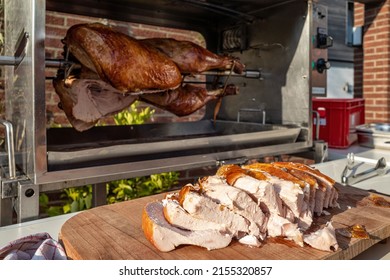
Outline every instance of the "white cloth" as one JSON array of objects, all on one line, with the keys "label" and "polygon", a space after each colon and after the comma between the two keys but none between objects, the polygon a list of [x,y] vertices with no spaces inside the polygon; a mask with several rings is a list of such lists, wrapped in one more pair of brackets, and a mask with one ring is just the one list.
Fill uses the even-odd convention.
[{"label": "white cloth", "polygon": [[43,232],[23,237],[16,240],[12,241],[8,244],[0,249],[0,260],[62,260],[66,260],[67,258],[65,251],[60,243],[50,237],[49,233]]}]

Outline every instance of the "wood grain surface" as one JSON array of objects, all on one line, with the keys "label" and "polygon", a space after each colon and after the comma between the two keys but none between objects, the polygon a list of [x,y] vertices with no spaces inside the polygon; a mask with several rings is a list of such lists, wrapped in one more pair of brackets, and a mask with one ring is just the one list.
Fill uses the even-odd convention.
[{"label": "wood grain surface", "polygon": [[[209,251],[206,249],[194,246],[181,246],[170,252],[159,252],[145,237],[141,225],[142,210],[146,203],[156,200],[161,200],[165,194],[161,194],[105,206],[98,207],[81,212],[65,222],[61,229],[59,238],[65,249],[69,259],[86,260],[95,260],[142,259],[146,260],[159,259],[254,259],[283,260],[296,259],[300,260],[321,259],[350,259],[361,253],[378,242],[390,236],[390,207],[378,206],[372,201],[370,192],[338,184],[340,208],[329,209],[330,214],[314,218],[313,226],[320,226],[331,220],[335,228],[344,228],[356,224],[360,224],[365,226],[370,235],[370,239],[362,239],[348,238],[337,234],[337,238],[340,248],[335,252],[326,252],[315,249],[307,245],[300,247],[290,241],[279,238],[268,238],[261,247],[255,248],[243,245],[234,240],[227,248]],[[386,200],[390,202],[390,197],[383,196]]]}]

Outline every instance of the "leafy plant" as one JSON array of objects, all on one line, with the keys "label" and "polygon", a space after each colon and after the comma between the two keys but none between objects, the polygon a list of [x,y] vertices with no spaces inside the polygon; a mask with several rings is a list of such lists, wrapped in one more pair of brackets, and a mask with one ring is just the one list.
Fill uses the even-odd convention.
[{"label": "leafy plant", "polygon": [[127,109],[125,109],[114,116],[114,120],[117,125],[126,125],[139,124],[143,124],[143,123],[151,118],[155,111],[153,108],[153,110],[149,107],[147,107],[141,110],[140,111],[138,107],[140,102],[136,101]]},{"label": "leafy plant", "polygon": [[60,196],[62,202],[61,205],[54,205],[50,206],[50,200],[47,194],[41,192],[39,199],[41,209],[45,211],[48,216],[54,216],[63,214],[76,212],[87,209],[91,208],[92,204],[92,185],[88,185],[80,187],[73,187],[64,189]]},{"label": "leafy plant", "polygon": [[168,190],[174,186],[178,183],[179,176],[179,172],[167,172],[143,177],[138,177],[129,179],[114,181],[107,184],[107,203],[109,204],[121,201],[125,201],[127,200],[149,195],[163,192]]}]

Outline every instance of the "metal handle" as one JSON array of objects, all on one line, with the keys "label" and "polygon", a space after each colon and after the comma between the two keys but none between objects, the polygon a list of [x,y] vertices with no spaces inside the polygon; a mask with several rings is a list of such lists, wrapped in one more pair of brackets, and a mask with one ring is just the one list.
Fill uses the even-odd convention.
[{"label": "metal handle", "polygon": [[1,124],[5,127],[6,131],[6,142],[9,165],[9,179],[13,179],[16,178],[16,167],[15,162],[14,143],[14,138],[12,122],[11,124],[9,121],[3,120],[0,119],[0,124]]},{"label": "metal handle", "polygon": [[315,140],[319,140],[319,136],[320,122],[320,113],[317,111],[313,110],[313,112],[316,116],[316,127]]}]

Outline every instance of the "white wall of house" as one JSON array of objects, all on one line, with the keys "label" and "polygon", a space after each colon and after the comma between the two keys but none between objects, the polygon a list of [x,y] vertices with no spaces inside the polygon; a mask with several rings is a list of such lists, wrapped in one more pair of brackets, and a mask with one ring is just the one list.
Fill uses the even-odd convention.
[{"label": "white wall of house", "polygon": [[353,98],[354,72],[353,63],[348,62],[330,61],[331,65],[331,68],[327,70],[327,98]]}]

